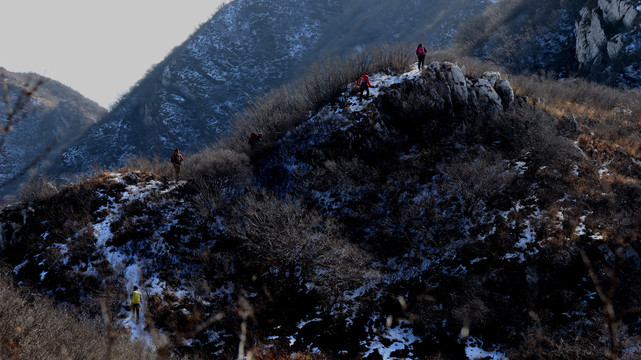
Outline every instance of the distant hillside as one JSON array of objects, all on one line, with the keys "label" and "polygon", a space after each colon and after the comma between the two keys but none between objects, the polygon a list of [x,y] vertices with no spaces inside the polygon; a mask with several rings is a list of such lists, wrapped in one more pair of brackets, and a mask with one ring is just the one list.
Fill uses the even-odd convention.
[{"label": "distant hillside", "polygon": [[[10,111],[15,113],[12,121],[17,121],[4,135],[6,141],[0,157],[0,184],[5,184],[25,170],[35,165],[34,170],[55,158],[61,149],[66,147],[84,133],[87,128],[96,123],[106,111],[97,104],[70,88],[54,80],[45,78],[36,74],[12,73],[0,67],[0,74],[10,93],[5,94],[4,88],[0,86],[0,120],[4,126],[8,123]],[[25,176],[0,189],[0,196],[14,192],[18,184],[25,180]],[[43,84],[37,87],[36,92],[30,93],[40,80]],[[22,100],[27,102],[21,106]]]},{"label": "distant hillside", "polygon": [[101,123],[95,126],[76,144],[65,151],[56,170],[77,171],[95,163],[109,166],[121,164],[130,155],[165,156],[176,147],[192,153],[226,135],[232,125],[233,115],[240,112],[257,97],[278,85],[297,79],[307,66],[328,56],[342,55],[355,51],[367,51],[368,47],[386,42],[408,41],[407,52],[411,54],[419,41],[435,47],[449,44],[458,23],[483,9],[489,2],[485,0],[463,1],[440,1],[416,0],[400,2],[341,1],[329,0],[318,1],[304,0],[271,1],[261,0],[236,0],[226,5],[182,44],[151,70],[114,107]]},{"label": "distant hillside", "polygon": [[[315,77],[329,82],[326,88],[309,88],[297,82],[255,102],[243,120],[247,126],[259,124],[271,130],[252,148],[242,132],[232,133],[228,141],[186,157],[183,181],[175,182],[165,163],[138,159],[127,168],[101,174],[52,195],[17,204],[0,212],[0,250],[6,275],[29,291],[43,291],[63,305],[84,309],[89,320],[105,329],[105,339],[128,337],[143,342],[160,358],[231,359],[250,357],[263,360],[416,359],[634,359],[640,357],[641,245],[639,238],[641,195],[641,145],[638,92],[621,91],[581,81],[563,82],[500,74],[493,65],[440,53],[430,55],[426,69],[419,72],[407,57],[390,62],[393,55],[374,57],[368,70],[373,87],[367,100],[354,95],[348,73],[366,59],[366,54],[341,63]],[[51,332],[12,312],[11,327],[0,327],[0,337],[28,341],[36,333],[49,340]],[[143,291],[142,322],[131,320],[129,298],[134,285]],[[66,337],[60,348],[82,346]],[[14,290],[0,290],[12,300]]]}]

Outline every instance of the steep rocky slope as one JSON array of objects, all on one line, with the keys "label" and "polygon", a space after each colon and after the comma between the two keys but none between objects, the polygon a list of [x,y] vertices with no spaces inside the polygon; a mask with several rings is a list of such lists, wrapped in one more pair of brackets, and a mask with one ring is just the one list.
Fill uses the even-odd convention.
[{"label": "steep rocky slope", "polygon": [[[88,128],[97,122],[106,111],[97,104],[59,82],[34,74],[12,73],[0,67],[0,74],[9,93],[5,94],[4,87],[0,87],[0,117],[3,126],[8,126],[3,133],[2,161],[0,163],[0,184],[5,184],[19,175],[37,161],[37,167],[55,158],[61,149],[66,147],[80,136]],[[0,189],[0,196],[13,192],[16,185],[25,179],[21,178],[17,183]],[[37,90],[31,93],[35,86]]]},{"label": "steep rocky slope", "polygon": [[[595,119],[557,119],[514,94],[512,86],[497,73],[470,74],[451,62],[433,63],[424,71],[372,73],[371,98],[362,100],[347,92],[306,116],[274,142],[263,142],[253,149],[213,149],[189,159],[203,168],[178,184],[157,175],[138,172],[110,172],[68,188],[51,198],[7,208],[1,214],[1,252],[15,280],[43,290],[62,301],[95,309],[98,298],[107,301],[116,323],[135,338],[146,339],[153,348],[152,330],[159,329],[177,353],[232,359],[248,349],[273,359],[287,358],[285,354],[321,353],[326,359],[487,358],[602,358],[606,347],[632,359],[639,355],[638,314],[627,310],[639,307],[639,281],[634,275],[641,265],[637,235],[639,216],[627,212],[640,202],[638,159],[606,140],[597,138]],[[134,284],[143,287],[145,325],[131,322],[127,297]],[[608,322],[602,303],[612,306],[615,318]],[[611,267],[616,267],[615,281],[609,281]],[[617,296],[605,296],[609,285]],[[638,120],[628,119],[630,126],[638,126]]]},{"label": "steep rocky slope", "polygon": [[121,164],[129,155],[162,156],[177,147],[192,153],[214,141],[230,130],[232,115],[239,112],[255,98],[281,84],[292,81],[300,76],[300,72],[312,63],[331,55],[335,56],[387,42],[408,41],[414,44],[406,49],[410,53],[419,41],[434,46],[447,45],[459,22],[484,8],[489,1],[436,1],[416,0],[408,2],[381,2],[376,4],[366,1],[292,1],[236,0],[226,5],[164,60],[156,66],[125,95],[99,125],[95,126],[84,138],[66,151],[57,166],[57,171],[79,171],[94,163],[106,165]]}]

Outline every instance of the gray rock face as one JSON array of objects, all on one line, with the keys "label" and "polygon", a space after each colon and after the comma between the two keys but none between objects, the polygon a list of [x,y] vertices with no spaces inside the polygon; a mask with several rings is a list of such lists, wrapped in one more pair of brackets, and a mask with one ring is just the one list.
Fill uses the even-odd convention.
[{"label": "gray rock face", "polygon": [[427,76],[436,79],[442,79],[445,86],[449,89],[449,93],[445,94],[432,95],[430,99],[442,99],[443,105],[458,105],[462,104],[494,113],[502,110],[508,107],[514,100],[514,93],[508,81],[500,79],[501,75],[499,72],[485,72],[481,78],[470,81],[466,79],[460,67],[450,62],[442,62],[444,63],[433,62],[426,69]]},{"label": "gray rock face", "polygon": [[587,64],[594,61],[595,58],[601,54],[601,50],[605,45],[607,41],[606,36],[601,23],[601,18],[597,13],[592,11],[587,8],[583,8],[580,13],[580,18],[576,24],[577,31],[576,40],[576,51],[577,59],[580,64]]},{"label": "gray rock face", "polygon": [[631,28],[635,23],[638,12],[635,6],[630,1],[620,0],[598,0],[598,8],[602,11],[604,20],[610,23],[622,22],[626,28]]},{"label": "gray rock face", "polygon": [[639,19],[637,7],[631,2],[627,0],[598,0],[597,6],[593,8],[585,7],[581,10],[579,18],[575,23],[576,33],[576,57],[579,64],[580,71],[595,80],[614,84],[618,73],[620,73],[625,63],[626,49],[630,48],[633,51],[637,51],[634,46],[628,47],[638,37],[639,29]]},{"label": "gray rock face", "polygon": [[443,67],[445,70],[444,77],[450,85],[452,89],[451,95],[453,99],[456,103],[462,103],[467,102],[469,94],[467,85],[467,81],[465,77],[461,68],[453,64],[448,62],[443,62]]},{"label": "gray rock face", "polygon": [[511,86],[507,80],[498,80],[496,83],[494,88],[497,93],[501,99],[502,103],[505,108],[509,107],[513,102],[515,98],[514,92]]}]

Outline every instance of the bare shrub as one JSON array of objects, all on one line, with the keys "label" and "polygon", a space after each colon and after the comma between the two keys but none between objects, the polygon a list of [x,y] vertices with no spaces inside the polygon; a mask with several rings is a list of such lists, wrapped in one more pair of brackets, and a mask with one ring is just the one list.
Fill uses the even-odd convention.
[{"label": "bare shrub", "polygon": [[58,189],[54,182],[48,179],[43,176],[41,176],[36,179],[32,179],[32,180],[22,185],[19,190],[19,198],[28,201],[40,200],[51,197],[58,193]]},{"label": "bare shrub", "polygon": [[157,156],[152,159],[144,157],[131,157],[127,158],[122,169],[124,172],[141,172],[147,174],[153,174],[156,178],[163,179],[170,179],[174,177],[173,168],[169,160],[169,156],[165,159]]},{"label": "bare shrub", "polygon": [[240,243],[241,257],[246,265],[262,274],[265,273],[274,275],[274,280],[279,284],[272,290],[281,291],[300,287],[307,283],[314,284],[315,289],[321,293],[338,294],[362,280],[369,261],[368,255],[342,237],[337,224],[330,219],[326,219],[316,212],[305,210],[299,202],[292,200],[281,200],[267,193],[251,194],[234,209],[240,220],[230,226],[230,232]]},{"label": "bare shrub", "polygon": [[195,154],[185,161],[186,171],[192,178],[198,189],[198,194],[195,198],[195,203],[200,212],[206,217],[212,216],[217,209],[223,209],[231,206],[238,196],[241,196],[252,181],[252,171],[249,158],[246,154],[231,150],[208,148]]},{"label": "bare shrub", "polygon": [[635,89],[618,89],[578,79],[560,82],[552,79],[522,76],[511,76],[511,83],[515,91],[515,95],[528,98],[530,102],[556,118],[567,117],[573,119],[577,122],[579,133],[590,132],[595,136],[611,142],[620,146],[622,150],[637,158],[641,157],[641,144],[639,136],[641,125],[637,120],[638,116],[641,112],[641,104],[638,100],[641,94]]},{"label": "bare shrub", "polygon": [[454,44],[468,54],[477,48],[483,43],[500,27],[506,23],[506,19],[513,15],[518,7],[522,4],[523,0],[510,0],[501,2],[495,4],[482,13],[472,17],[462,24],[459,27],[453,40]]},{"label": "bare shrub", "polygon": [[472,216],[476,213],[483,210],[483,204],[488,200],[494,197],[507,187],[508,187],[515,177],[515,171],[509,167],[509,163],[501,158],[497,153],[482,152],[477,156],[463,155],[456,158],[449,164],[442,166],[441,170],[448,180],[443,185],[443,189],[452,194],[459,197],[464,205],[464,214],[467,216]]},{"label": "bare shrub", "polygon": [[546,0],[537,3],[521,0],[505,0],[491,6],[486,10],[461,24],[454,38],[454,46],[463,53],[492,61],[505,67],[514,72],[534,72],[546,68],[556,68],[558,72],[572,69],[573,59],[571,55],[573,34],[573,28],[566,24],[573,21],[584,1]]}]

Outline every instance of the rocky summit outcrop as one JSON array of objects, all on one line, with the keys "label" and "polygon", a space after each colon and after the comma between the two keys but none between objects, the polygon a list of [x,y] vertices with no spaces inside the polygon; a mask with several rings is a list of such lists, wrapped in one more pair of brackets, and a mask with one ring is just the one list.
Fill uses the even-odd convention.
[{"label": "rocky summit outcrop", "polygon": [[434,81],[439,78],[449,91],[447,98],[448,105],[458,105],[463,104],[487,113],[496,114],[500,111],[509,107],[515,99],[513,89],[507,80],[501,79],[501,74],[496,71],[491,71],[485,72],[479,79],[469,79],[465,77],[462,69],[458,66],[450,62],[433,62],[426,69],[423,76]]},{"label": "rocky summit outcrop", "polygon": [[613,84],[630,75],[639,66],[630,61],[637,58],[641,50],[638,46],[640,42],[640,25],[639,6],[636,1],[622,0],[598,0],[595,7],[586,6],[580,11],[580,15],[575,24],[576,30],[576,56],[580,71],[595,80],[607,83]]}]

